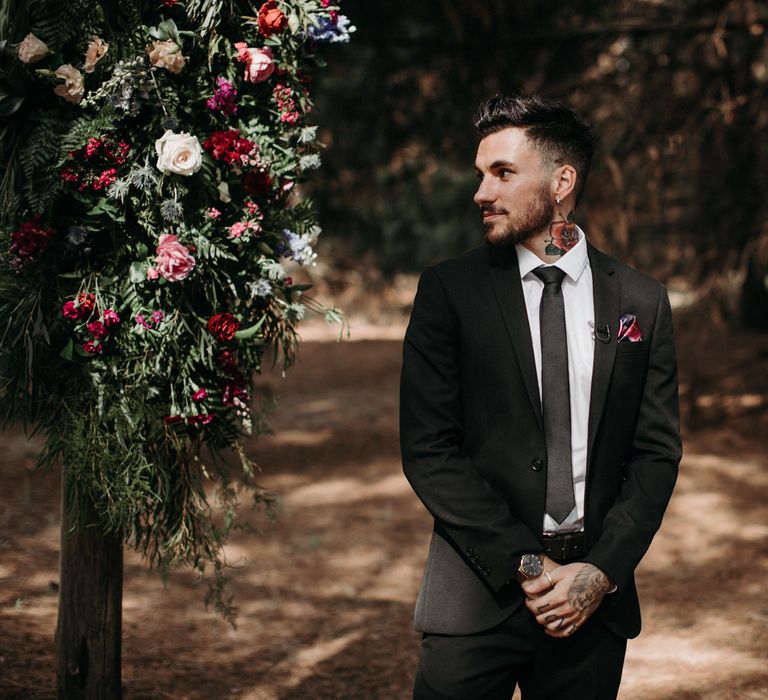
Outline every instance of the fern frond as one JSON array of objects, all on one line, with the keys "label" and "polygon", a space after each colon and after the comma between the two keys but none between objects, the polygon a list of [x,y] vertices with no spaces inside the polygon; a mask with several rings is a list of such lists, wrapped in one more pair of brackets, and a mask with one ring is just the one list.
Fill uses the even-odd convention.
[{"label": "fern frond", "polygon": [[56,165],[59,147],[59,141],[60,121],[57,116],[48,116],[41,119],[37,126],[31,130],[24,144],[19,148],[19,162],[23,174],[22,191],[32,212],[36,213],[44,211],[56,195],[59,182]]}]

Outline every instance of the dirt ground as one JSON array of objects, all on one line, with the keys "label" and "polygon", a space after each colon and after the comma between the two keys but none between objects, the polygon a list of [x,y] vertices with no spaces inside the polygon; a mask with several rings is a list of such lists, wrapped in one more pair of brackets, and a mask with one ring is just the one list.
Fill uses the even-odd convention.
[{"label": "dirt ground", "polygon": [[[282,511],[276,528],[233,537],[227,556],[241,566],[232,586],[240,612],[236,631],[201,607],[204,590],[189,571],[175,572],[165,588],[156,572],[148,571],[134,552],[125,553],[123,676],[126,700],[292,700],[408,698],[420,642],[410,622],[432,522],[401,474],[396,423],[401,324],[388,327],[353,329],[353,341],[337,343],[322,329],[307,334],[301,361],[285,379],[274,373],[261,381],[282,397],[271,422],[277,434],[251,443],[250,451],[263,467],[262,482],[282,495]],[[765,449],[768,430],[768,336],[718,330],[703,334],[682,324],[679,343],[686,450],[679,483],[664,525],[637,574],[645,622],[642,636],[630,643],[621,694],[622,700],[768,699],[768,462]],[[53,634],[55,625],[59,516],[58,474],[44,476],[31,470],[39,443],[26,441],[20,432],[6,431],[0,439],[0,698],[30,700],[54,697]]]}]

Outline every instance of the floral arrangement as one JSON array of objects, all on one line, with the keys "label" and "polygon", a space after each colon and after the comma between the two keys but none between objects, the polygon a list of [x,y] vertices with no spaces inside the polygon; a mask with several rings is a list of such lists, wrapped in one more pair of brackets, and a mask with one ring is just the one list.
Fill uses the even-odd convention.
[{"label": "floral arrangement", "polygon": [[[263,407],[252,408],[252,380],[268,353],[290,366],[297,346],[297,325],[310,307],[339,322],[337,310],[324,310],[305,296],[306,287],[292,283],[289,265],[313,265],[318,228],[311,203],[297,196],[297,186],[320,162],[315,126],[310,125],[312,71],[321,64],[320,45],[348,40],[353,28],[331,0],[269,0],[257,2],[209,0],[74,0],[68,3],[40,0],[0,17],[0,161],[3,175],[0,185],[0,310],[2,401],[8,418],[22,418],[48,436],[39,464],[63,463],[69,516],[76,518],[86,502],[94,504],[106,530],[118,533],[156,565],[213,565],[215,602],[223,615],[232,612],[221,594],[223,541],[234,522],[238,483],[249,484],[257,500],[266,498],[253,480],[253,466],[242,448],[241,437],[264,430]],[[214,480],[227,517],[216,526],[205,488]],[[239,454],[237,474],[222,452]]]}]

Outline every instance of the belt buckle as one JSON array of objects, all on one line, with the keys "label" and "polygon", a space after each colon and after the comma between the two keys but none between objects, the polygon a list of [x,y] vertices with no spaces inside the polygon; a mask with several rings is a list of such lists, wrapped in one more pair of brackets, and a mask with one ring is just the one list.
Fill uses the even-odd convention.
[{"label": "belt buckle", "polygon": [[561,559],[565,559],[567,551],[566,535],[561,535],[554,533],[544,533],[543,536],[545,540],[549,540],[551,544],[549,550],[551,558],[556,560]]}]

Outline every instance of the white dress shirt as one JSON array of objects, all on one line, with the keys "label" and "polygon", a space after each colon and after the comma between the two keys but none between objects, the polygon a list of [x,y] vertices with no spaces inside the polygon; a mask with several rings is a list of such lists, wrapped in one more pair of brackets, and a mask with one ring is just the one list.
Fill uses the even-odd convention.
[{"label": "white dress shirt", "polygon": [[[583,231],[578,228],[579,242],[553,265],[565,272],[562,288],[565,309],[570,397],[572,469],[574,486],[575,508],[559,526],[548,514],[544,515],[543,532],[574,532],[583,530],[585,490],[587,463],[588,420],[594,351],[593,329],[594,325],[594,312],[592,275],[587,253],[586,239]],[[541,371],[542,363],[540,328],[540,306],[544,283],[531,273],[536,267],[550,266],[529,250],[518,244],[516,248],[535,360],[540,398],[542,389]]]}]

